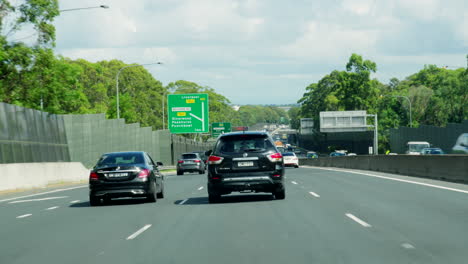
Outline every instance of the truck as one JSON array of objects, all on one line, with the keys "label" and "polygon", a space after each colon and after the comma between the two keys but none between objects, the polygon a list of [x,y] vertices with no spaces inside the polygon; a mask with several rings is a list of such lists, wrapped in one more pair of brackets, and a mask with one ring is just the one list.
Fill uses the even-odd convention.
[{"label": "truck", "polygon": [[410,141],[408,142],[407,143],[407,147],[406,154],[411,155],[421,155],[421,153],[422,149],[431,147],[429,142],[421,141]]}]

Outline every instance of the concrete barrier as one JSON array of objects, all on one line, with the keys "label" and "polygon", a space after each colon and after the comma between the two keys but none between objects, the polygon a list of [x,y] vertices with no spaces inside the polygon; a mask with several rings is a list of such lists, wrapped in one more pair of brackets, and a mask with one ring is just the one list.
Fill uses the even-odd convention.
[{"label": "concrete barrier", "polygon": [[354,169],[375,171],[428,178],[457,182],[468,183],[468,155],[386,155],[372,156],[354,156],[332,157],[321,157],[317,159],[300,159],[300,165],[306,165],[326,167],[333,167]]},{"label": "concrete barrier", "polygon": [[49,186],[47,185],[62,183],[72,183],[87,180],[89,176],[89,170],[84,167],[81,162],[53,162],[49,163],[22,163],[0,164],[0,191],[5,191],[23,189],[39,188]]}]

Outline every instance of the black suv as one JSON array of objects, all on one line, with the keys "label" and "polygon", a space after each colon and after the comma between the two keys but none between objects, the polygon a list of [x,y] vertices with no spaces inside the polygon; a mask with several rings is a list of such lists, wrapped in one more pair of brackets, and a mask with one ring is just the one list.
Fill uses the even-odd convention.
[{"label": "black suv", "polygon": [[236,132],[232,133],[222,134],[218,139],[212,151],[208,151],[208,185],[209,202],[212,203],[218,201],[221,195],[228,194],[232,192],[252,191],[257,192],[271,192],[278,199],[285,199],[285,190],[283,182],[284,170],[283,158],[274,145],[272,140],[266,132]]},{"label": "black suv", "polygon": [[100,204],[102,198],[105,202],[109,202],[111,198],[124,197],[144,197],[150,202],[156,202],[157,198],[164,198],[164,179],[157,166],[162,166],[161,162],[155,163],[147,153],[143,152],[115,152],[113,153],[107,153],[102,155],[96,165],[90,173],[89,182],[89,197],[91,206],[95,206]]}]

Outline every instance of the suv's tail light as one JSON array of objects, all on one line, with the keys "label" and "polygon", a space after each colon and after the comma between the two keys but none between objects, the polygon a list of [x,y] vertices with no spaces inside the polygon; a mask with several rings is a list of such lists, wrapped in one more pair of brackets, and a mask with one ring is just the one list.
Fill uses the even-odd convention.
[{"label": "suv's tail light", "polygon": [[215,164],[220,164],[223,160],[225,158],[216,156],[210,155],[212,156],[209,156],[208,160],[208,164],[212,165]]},{"label": "suv's tail light", "polygon": [[199,163],[202,161],[200,160],[194,160],[194,162]]},{"label": "suv's tail light", "polygon": [[144,169],[140,171],[138,175],[138,178],[148,178],[148,177],[150,173],[148,169]]},{"label": "suv's tail light", "polygon": [[275,162],[282,161],[282,154],[280,153],[273,153],[275,154],[271,154],[267,156],[268,158],[271,162]]},{"label": "suv's tail light", "polygon": [[95,172],[91,172],[89,176],[89,180],[91,181],[95,181],[98,180],[98,174]]},{"label": "suv's tail light", "polygon": [[184,161],[182,160],[178,160],[179,165],[180,164],[184,163]]}]

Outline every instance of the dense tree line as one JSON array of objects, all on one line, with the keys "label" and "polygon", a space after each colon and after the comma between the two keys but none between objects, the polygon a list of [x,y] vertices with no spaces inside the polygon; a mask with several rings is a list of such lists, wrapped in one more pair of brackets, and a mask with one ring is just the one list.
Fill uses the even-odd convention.
[{"label": "dense tree line", "polygon": [[410,126],[409,113],[409,104],[406,99],[410,100],[412,107],[412,126],[427,125],[444,126],[450,122],[460,122],[468,118],[468,72],[467,68],[452,69],[440,68],[434,65],[428,65],[418,72],[409,76],[403,80],[392,78],[388,84],[384,84],[370,77],[377,69],[376,63],[369,60],[364,60],[360,55],[352,54],[347,64],[345,72],[336,70],[325,76],[316,83],[312,83],[306,88],[306,92],[298,102],[301,106],[290,110],[291,123],[294,128],[299,128],[299,119],[303,117],[314,118],[318,125],[319,113],[323,111],[336,111],[367,110],[368,114],[378,114],[379,120],[379,138],[381,150],[388,148],[388,142],[389,128],[396,128],[400,126]]},{"label": "dense tree line", "polygon": [[[55,42],[55,29],[51,23],[59,13],[58,0],[39,0],[23,1],[17,6],[13,6],[10,1],[0,0],[0,101],[57,114],[80,114],[105,113],[108,118],[116,118],[116,75],[121,68],[130,65],[118,60],[102,61],[94,63],[82,59],[74,60],[55,55],[53,49]],[[129,67],[122,71],[119,78],[119,94],[120,116],[128,123],[138,122],[143,126],[150,126],[154,129],[162,128],[162,113],[163,96],[172,93],[209,93],[210,122],[232,122],[234,126],[247,126],[260,122],[279,122],[287,119],[287,114],[281,109],[269,106],[243,106],[236,112],[230,105],[230,101],[224,96],[215,92],[213,88],[202,86],[192,82],[181,80],[171,83],[166,86],[152,76],[144,67]],[[33,28],[36,34],[32,35],[33,43],[28,45],[31,39],[15,39],[10,36],[26,27]]]}]

